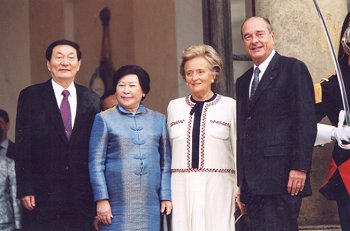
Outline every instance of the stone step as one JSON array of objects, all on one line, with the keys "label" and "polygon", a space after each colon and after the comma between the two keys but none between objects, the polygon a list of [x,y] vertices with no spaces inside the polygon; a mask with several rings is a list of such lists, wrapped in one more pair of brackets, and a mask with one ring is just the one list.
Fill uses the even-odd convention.
[{"label": "stone step", "polygon": [[341,231],[341,227],[338,225],[317,225],[315,226],[301,226],[299,227],[299,231]]}]

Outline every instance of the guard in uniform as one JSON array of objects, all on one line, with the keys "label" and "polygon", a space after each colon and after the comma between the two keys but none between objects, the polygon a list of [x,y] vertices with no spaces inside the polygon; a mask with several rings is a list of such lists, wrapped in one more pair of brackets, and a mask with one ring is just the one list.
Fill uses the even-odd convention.
[{"label": "guard in uniform", "polygon": [[[343,231],[350,231],[350,150],[342,149],[336,142],[332,155],[329,171],[327,176],[321,187],[320,192],[328,199],[337,201],[341,226]],[[338,80],[336,75],[332,75],[315,85],[316,105],[316,109],[318,121],[327,115],[333,126],[338,126],[338,117],[339,111],[344,109]],[[339,48],[338,58],[347,94],[348,101],[350,101],[350,51],[349,47],[350,43],[350,14],[349,12],[344,21],[340,40],[342,44]]]}]

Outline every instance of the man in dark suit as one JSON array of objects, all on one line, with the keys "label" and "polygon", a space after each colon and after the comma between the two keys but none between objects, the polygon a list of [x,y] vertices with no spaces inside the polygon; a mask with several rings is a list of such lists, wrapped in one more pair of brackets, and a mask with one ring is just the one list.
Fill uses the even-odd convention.
[{"label": "man in dark suit", "polygon": [[95,213],[88,171],[88,146],[91,129],[95,114],[99,111],[100,100],[98,96],[88,89],[74,82],[76,75],[79,70],[81,62],[81,52],[77,43],[67,40],[58,40],[49,45],[46,51],[47,66],[52,78],[46,82],[30,86],[21,91],[18,102],[16,125],[16,145],[17,163],[16,167],[18,187],[18,196],[28,211],[24,225],[25,230],[46,231],[83,231],[92,229],[91,223]]},{"label": "man in dark suit", "polygon": [[101,97],[101,110],[104,111],[110,108],[115,107],[118,103],[115,93],[115,89],[113,90],[108,91],[103,95]]},{"label": "man in dark suit", "polygon": [[10,122],[8,113],[5,110],[1,109],[0,110],[0,126],[3,132],[3,136],[1,137],[0,138],[0,144],[3,150],[6,150],[6,157],[10,158],[14,160],[15,156],[15,144],[7,137],[7,133],[10,128]]},{"label": "man in dark suit", "polygon": [[15,145],[9,138],[8,140],[7,134],[10,128],[10,122],[8,113],[4,110],[0,108],[0,230],[17,230],[21,228],[22,222],[21,206],[20,202],[17,198],[16,193],[17,187],[16,183],[15,168]]},{"label": "man in dark suit", "polygon": [[242,37],[247,51],[252,59],[254,67],[250,69],[237,80],[237,102],[238,152],[237,156],[238,176],[238,181],[241,193],[238,197],[239,206],[242,207],[241,201],[246,205],[250,220],[251,230],[281,231],[283,230],[294,231],[298,229],[297,220],[301,204],[302,197],[310,195],[311,191],[309,176],[311,166],[312,152],[317,130],[315,117],[313,83],[308,70],[304,63],[294,58],[282,56],[274,51],[274,33],[268,19],[260,17],[253,17],[246,20],[242,25]]}]

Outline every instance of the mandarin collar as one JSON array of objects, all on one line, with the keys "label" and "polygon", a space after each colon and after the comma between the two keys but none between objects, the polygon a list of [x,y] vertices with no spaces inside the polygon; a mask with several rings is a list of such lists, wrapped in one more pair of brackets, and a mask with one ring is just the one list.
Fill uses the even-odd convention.
[{"label": "mandarin collar", "polygon": [[[118,104],[117,107],[117,108],[121,113],[129,115],[133,115],[132,114],[129,110],[126,109],[122,106]],[[135,114],[135,115],[140,114],[146,112],[146,108],[141,102],[140,105]]]}]

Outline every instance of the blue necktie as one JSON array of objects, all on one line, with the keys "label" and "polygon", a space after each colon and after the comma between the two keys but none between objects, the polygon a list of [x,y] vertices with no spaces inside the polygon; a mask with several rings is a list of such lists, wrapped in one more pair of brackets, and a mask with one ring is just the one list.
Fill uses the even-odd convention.
[{"label": "blue necktie", "polygon": [[259,78],[260,70],[257,66],[254,71],[254,75],[252,84],[251,86],[250,99],[252,99],[259,83]]},{"label": "blue necktie", "polygon": [[70,105],[68,99],[69,94],[70,94],[68,90],[63,90],[62,94],[63,96],[62,103],[61,101],[60,109],[61,115],[65,129],[66,135],[68,140],[69,140],[72,132],[72,122]]}]

